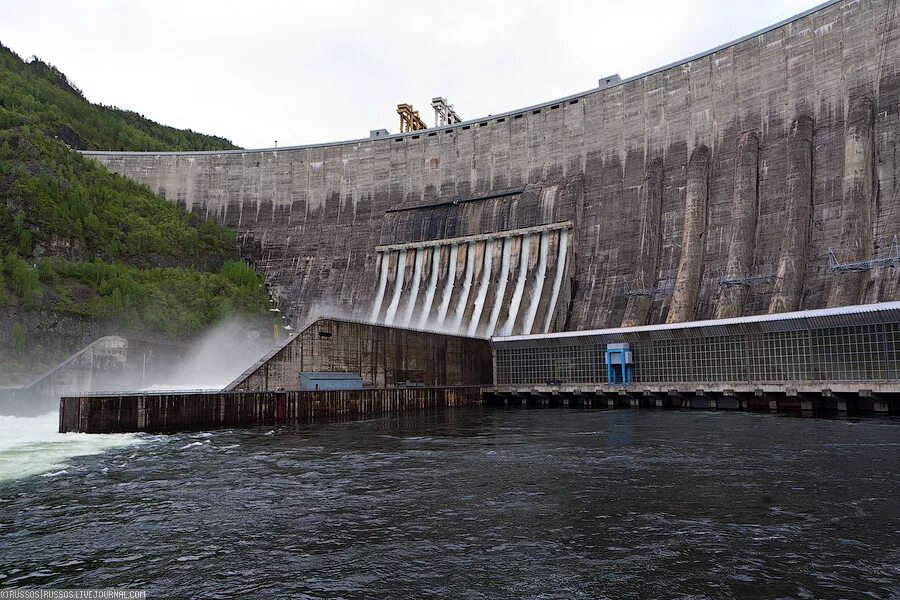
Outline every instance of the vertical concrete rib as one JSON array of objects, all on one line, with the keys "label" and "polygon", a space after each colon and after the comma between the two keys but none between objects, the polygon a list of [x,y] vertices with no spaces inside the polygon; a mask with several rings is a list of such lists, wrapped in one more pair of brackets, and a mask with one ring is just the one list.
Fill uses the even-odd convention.
[{"label": "vertical concrete rib", "polygon": [[541,235],[537,233],[523,236],[523,255],[527,251],[524,280],[520,279],[522,283],[521,293],[517,282],[516,292],[519,292],[519,302],[516,308],[516,314],[511,331],[511,335],[519,334],[524,330],[525,322],[535,287],[534,282],[540,256]]},{"label": "vertical concrete rib", "polygon": [[550,233],[545,231],[541,233],[539,241],[538,252],[538,258],[534,273],[529,304],[523,320],[521,334],[531,334],[537,313],[540,306],[542,294],[546,277],[549,248],[549,241]]},{"label": "vertical concrete rib", "polygon": [[397,267],[395,272],[394,287],[391,301],[387,310],[384,321],[388,325],[393,324],[399,305],[404,285],[406,269],[407,250],[404,249],[399,251]]},{"label": "vertical concrete rib", "polygon": [[389,252],[384,252],[380,254],[378,263],[379,273],[379,283],[372,309],[370,320],[374,322],[377,321],[382,305],[386,289],[389,263]]},{"label": "vertical concrete rib", "polygon": [[692,151],[688,166],[684,222],[680,262],[676,277],[672,300],[666,323],[676,323],[692,320],[696,306],[703,268],[703,260],[707,217],[708,187],[710,152],[704,144]]},{"label": "vertical concrete rib", "polygon": [[493,296],[493,301],[488,318],[483,330],[483,334],[489,337],[493,335],[503,306],[509,279],[511,275],[511,257],[513,242],[512,238],[507,237],[502,240],[501,258],[499,262],[499,270],[495,279],[496,290]]},{"label": "vertical concrete rib", "polygon": [[[740,135],[736,151],[734,177],[734,192],[731,223],[732,229],[725,272],[725,279],[732,279],[749,276],[753,265],[758,208],[758,167],[759,147],[758,138],[755,132],[750,131]],[[728,285],[721,288],[716,314],[716,318],[731,318],[741,316],[745,305],[746,285]]]},{"label": "vertical concrete rib", "polygon": [[422,274],[426,253],[424,248],[418,248],[415,253],[413,275],[406,298],[402,318],[398,323],[403,326],[409,326],[418,300],[420,288],[422,284]]},{"label": "vertical concrete rib", "polygon": [[531,243],[531,235],[527,234],[516,238],[516,245],[513,250],[516,259],[516,285],[512,288],[506,288],[511,291],[509,302],[504,302],[507,307],[507,315],[503,325],[500,331],[500,335],[508,336],[512,334],[521,303],[527,277],[529,260],[529,254]]},{"label": "vertical concrete rib", "polygon": [[456,276],[459,246],[458,244],[452,244],[447,255],[447,275],[444,283],[441,301],[438,308],[433,324],[433,328],[439,329],[443,326],[450,304],[453,292]]},{"label": "vertical concrete rib", "polygon": [[535,316],[532,324],[531,331],[537,333],[543,332],[546,319],[551,298],[554,292],[554,285],[556,281],[556,275],[559,264],[560,238],[563,230],[558,230],[543,233],[547,238],[546,258],[544,259],[546,264],[543,278],[544,282],[540,296]]},{"label": "vertical concrete rib", "polygon": [[455,333],[457,330],[461,319],[457,320],[457,314],[460,310],[460,304],[464,308],[465,297],[461,298],[463,296],[467,296],[471,285],[471,265],[469,257],[473,254],[474,250],[471,244],[467,243],[457,243],[456,281],[453,287],[452,292],[449,309],[445,320],[443,323],[443,331]]},{"label": "vertical concrete rib", "polygon": [[[641,190],[641,216],[638,258],[634,276],[633,287],[644,289],[656,287],[660,241],[661,210],[663,191],[664,166],[662,158],[655,158],[647,165]],[[653,297],[632,296],[628,298],[622,322],[623,327],[639,326],[646,324],[652,304]]]},{"label": "vertical concrete rib", "polygon": [[417,326],[418,328],[423,329],[427,326],[428,320],[432,309],[438,282],[439,275],[441,270],[441,246],[436,246],[432,249],[426,251],[430,254],[430,273],[423,304],[420,310],[420,315]]},{"label": "vertical concrete rib", "polygon": [[490,302],[489,295],[492,280],[495,276],[494,261],[493,257],[495,244],[494,240],[487,240],[484,244],[484,248],[480,278],[478,289],[473,306],[472,312],[467,318],[467,335],[472,336],[476,335],[480,324],[485,307]]},{"label": "vertical concrete rib", "polygon": [[542,330],[543,333],[548,333],[555,319],[556,313],[556,308],[559,298],[563,280],[566,271],[569,231],[564,229],[559,234],[556,267],[554,275],[552,291],[549,300]]},{"label": "vertical concrete rib", "polygon": [[785,227],[774,285],[768,313],[789,312],[799,310],[806,272],[807,252],[812,206],[812,159],[814,123],[810,116],[801,116],[792,123],[788,139],[787,201],[784,223]]},{"label": "vertical concrete rib", "polygon": [[[843,194],[841,206],[841,220],[843,224],[843,231],[838,249],[838,259],[843,262],[866,260],[873,255],[873,230],[875,205],[874,182],[874,154],[873,103],[869,97],[861,97],[851,103],[848,113],[845,135]],[[839,274],[833,278],[828,303],[829,307],[852,305],[863,302],[864,282],[871,276],[868,271]]]},{"label": "vertical concrete rib", "polygon": [[485,241],[469,242],[469,249],[470,255],[467,260],[467,268],[468,288],[465,292],[465,297],[461,296],[459,301],[462,308],[462,314],[460,318],[458,315],[458,322],[455,331],[461,333],[465,333],[467,329],[476,306],[479,289],[479,284],[481,280],[481,274],[484,264],[484,255],[486,251],[486,245]]}]

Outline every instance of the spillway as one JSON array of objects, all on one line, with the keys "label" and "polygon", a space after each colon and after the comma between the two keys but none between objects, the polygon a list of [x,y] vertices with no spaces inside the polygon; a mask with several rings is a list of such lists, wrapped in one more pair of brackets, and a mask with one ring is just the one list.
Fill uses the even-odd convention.
[{"label": "spillway", "polygon": [[487,296],[488,291],[491,281],[491,268],[493,260],[493,244],[488,243],[485,248],[484,260],[482,268],[482,275],[474,305],[474,311],[466,331],[467,335],[472,336],[476,335],[481,316]]},{"label": "spillway", "polygon": [[388,308],[384,321],[387,324],[392,324],[396,315],[397,309],[399,305],[403,289],[404,277],[406,265],[406,260],[407,252],[403,250],[399,252],[398,259],[397,268],[394,279],[394,289],[391,302]]},{"label": "spillway", "polygon": [[417,327],[423,329],[426,327],[431,310],[436,290],[439,272],[440,272],[440,262],[441,248],[436,246],[432,251],[431,266],[430,276],[424,303],[422,307]]},{"label": "spillway", "polygon": [[429,244],[411,244],[381,248],[379,287],[392,290],[387,308],[383,308],[385,294],[376,295],[371,311],[377,321],[387,324],[414,325],[419,328],[475,336],[489,336],[496,332],[536,333],[548,330],[558,315],[568,264],[569,224],[564,222],[545,227],[501,232],[476,238],[452,238]]}]

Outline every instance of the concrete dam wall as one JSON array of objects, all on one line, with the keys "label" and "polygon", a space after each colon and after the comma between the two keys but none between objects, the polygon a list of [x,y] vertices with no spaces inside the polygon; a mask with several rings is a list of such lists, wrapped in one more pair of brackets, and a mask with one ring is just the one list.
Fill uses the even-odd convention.
[{"label": "concrete dam wall", "polygon": [[112,170],[145,184],[169,200],[234,227],[292,323],[335,310],[353,318],[474,335],[514,334],[674,322],[859,304],[900,298],[899,261],[892,258],[892,241],[900,232],[900,149],[900,41],[896,0],[838,0],[715,50],[617,84],[541,105],[454,125],[377,139],[268,150],[188,153],[86,153]]}]

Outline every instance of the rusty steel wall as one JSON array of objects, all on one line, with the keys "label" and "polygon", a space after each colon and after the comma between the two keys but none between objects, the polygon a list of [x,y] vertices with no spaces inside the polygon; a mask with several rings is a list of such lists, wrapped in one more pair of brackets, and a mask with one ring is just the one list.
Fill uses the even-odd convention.
[{"label": "rusty steel wall", "polygon": [[[168,154],[88,153],[108,168],[143,183],[171,201],[234,227],[293,323],[335,307],[357,318],[391,319],[422,311],[431,265],[438,264],[438,287],[450,277],[449,247],[466,278],[446,283],[448,294],[466,308],[477,296],[477,274],[488,272],[484,288],[513,332],[590,328],[670,322],[892,300],[900,297],[898,267],[843,273],[828,268],[829,247],[841,263],[887,256],[894,235],[900,234],[900,151],[900,42],[896,0],[847,0],[831,3],[791,21],[690,60],[602,89],[532,108],[447,127],[386,138],[272,150]],[[566,257],[551,239],[541,253],[534,236],[510,241],[511,268],[499,268],[503,249],[495,241],[455,242],[460,236],[571,220]],[[449,240],[437,255],[397,249],[385,254],[377,246],[431,239]],[[464,307],[457,331],[486,334],[488,328]],[[546,292],[557,272],[562,273],[558,304],[546,316]],[[519,267],[526,270],[524,292],[515,292]],[[475,251],[474,267],[465,261]]]},{"label": "rusty steel wall", "polygon": [[247,393],[183,393],[143,395],[65,397],[60,399],[60,433],[72,432],[91,433],[170,432],[227,427],[246,427],[306,422],[321,419],[348,418],[416,410],[425,410],[467,405],[478,405],[482,403],[480,387],[407,388],[328,391],[251,392]]},{"label": "rusty steel wall", "polygon": [[258,391],[298,389],[300,371],[331,371],[356,373],[362,377],[364,386],[375,388],[392,387],[411,382],[428,386],[451,386],[489,384],[492,380],[492,358],[490,344],[487,340],[332,319],[319,319],[292,338],[283,346],[261,360],[228,386],[228,390]]}]

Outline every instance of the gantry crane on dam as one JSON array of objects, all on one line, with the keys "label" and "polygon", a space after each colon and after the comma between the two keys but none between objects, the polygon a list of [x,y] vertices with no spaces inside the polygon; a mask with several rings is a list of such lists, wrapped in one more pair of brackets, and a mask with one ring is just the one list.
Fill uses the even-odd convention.
[{"label": "gantry crane on dam", "polygon": [[[419,113],[411,104],[403,103],[397,105],[397,112],[400,117],[400,133],[405,133],[427,129],[427,125],[421,117]],[[435,118],[434,127],[438,127],[460,123],[461,119],[455,110],[453,105],[449,103],[447,99],[443,97],[433,97],[431,103],[435,113]]]}]

